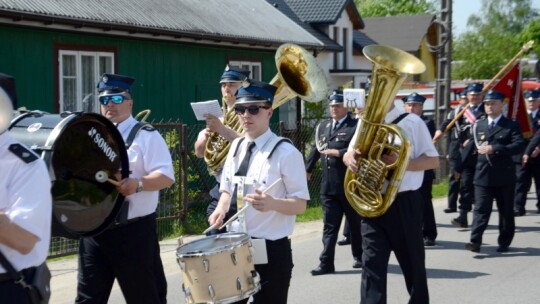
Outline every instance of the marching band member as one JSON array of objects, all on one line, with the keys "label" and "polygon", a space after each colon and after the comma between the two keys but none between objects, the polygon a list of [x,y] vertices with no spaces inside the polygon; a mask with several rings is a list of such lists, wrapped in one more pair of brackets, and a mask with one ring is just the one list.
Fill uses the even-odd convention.
[{"label": "marching band member", "polygon": [[[261,290],[253,296],[253,303],[286,304],[293,265],[292,252],[289,236],[293,232],[296,215],[304,212],[309,196],[302,155],[290,142],[279,137],[270,130],[269,123],[273,113],[272,104],[275,92],[277,88],[266,83],[250,80],[238,90],[235,111],[239,116],[246,135],[233,141],[225,162],[220,187],[221,196],[215,210],[209,218],[209,224],[218,226],[222,224],[231,204],[244,192],[249,194],[243,196],[244,202],[251,205],[245,211],[244,221],[234,221],[230,230],[247,233],[252,238],[265,240],[268,260],[268,264],[258,264],[254,266],[261,279]],[[262,191],[280,179],[282,180],[267,193]],[[239,303],[247,303],[247,299]]]},{"label": "marching band member", "polygon": [[[31,150],[14,140],[7,131],[16,103],[15,83],[13,77],[0,73],[0,190],[0,251],[15,270],[18,276],[22,275],[26,284],[31,282],[37,267],[46,261],[50,242],[52,213],[51,182],[45,162]],[[30,300],[30,290],[15,282],[1,262],[0,264],[0,298],[3,303],[35,303]]]},{"label": "marching band member", "polygon": [[[126,212],[121,212],[115,225],[99,235],[91,237],[85,237],[80,240],[79,255],[79,271],[76,303],[107,303],[115,278],[116,278],[127,303],[166,303],[167,284],[160,255],[156,224],[156,211],[160,190],[171,186],[175,180],[171,156],[165,141],[154,128],[143,126],[132,116],[133,101],[131,87],[134,79],[126,76],[110,74],[104,74],[98,84],[99,99],[102,114],[115,124],[126,143],[129,162],[130,176],[122,180],[117,188],[120,193],[125,196]],[[134,136],[132,143],[127,142]]]},{"label": "marching band member", "polygon": [[[361,231],[363,242],[363,266],[361,288],[361,303],[386,303],[387,299],[386,289],[388,264],[391,252],[394,251],[404,275],[407,289],[410,295],[410,303],[429,303],[429,297],[425,265],[425,254],[422,230],[422,197],[418,190],[422,183],[424,171],[437,168],[439,164],[438,153],[433,144],[428,130],[424,122],[416,115],[411,115],[404,112],[403,108],[397,108],[392,102],[385,118],[385,123],[394,123],[401,127],[411,143],[411,156],[397,194],[392,204],[383,215],[372,218],[362,217],[361,224]],[[358,172],[356,157],[360,155],[360,151],[355,149],[359,127],[344,156],[343,161],[352,172]],[[391,155],[383,155],[381,160],[388,165],[396,162],[396,154]]]},{"label": "marching band member", "polygon": [[[236,100],[236,95],[241,83],[249,77],[250,71],[234,66],[227,65],[221,77],[220,84],[224,103],[224,112],[233,110]],[[229,142],[242,135],[238,133],[229,126],[225,125],[222,120],[210,114],[206,114],[206,128],[200,131],[197,140],[194,145],[195,149],[195,153],[198,158],[203,158],[208,140],[213,133],[217,133]],[[207,218],[212,214],[216,207],[220,196],[219,189],[222,171],[221,167],[215,175],[217,183],[209,192],[211,200],[207,208]],[[231,206],[228,215],[225,220],[236,213],[236,206]],[[220,231],[213,229],[208,232],[207,235],[212,235],[225,232],[225,228]]]}]

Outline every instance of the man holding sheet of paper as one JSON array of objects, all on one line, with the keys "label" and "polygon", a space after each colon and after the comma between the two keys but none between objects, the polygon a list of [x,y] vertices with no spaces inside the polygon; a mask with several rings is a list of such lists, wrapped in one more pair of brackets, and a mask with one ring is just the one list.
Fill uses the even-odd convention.
[{"label": "man holding sheet of paper", "polygon": [[[212,105],[212,101],[192,104],[194,111],[199,114],[204,111],[203,115],[206,122],[206,128],[200,131],[195,146],[195,153],[198,158],[204,158],[207,143],[212,136],[221,136],[223,140],[230,142],[236,138],[242,135],[232,128],[223,122],[224,114],[229,115],[236,115],[232,112],[236,101],[236,94],[242,82],[249,78],[250,71],[244,70],[238,67],[227,65],[221,77],[220,81],[223,104],[223,113],[218,116],[215,109],[216,105]],[[219,185],[221,178],[221,168],[212,168],[209,165],[209,171],[215,175],[217,183],[209,192],[211,200],[207,208],[207,217],[213,213],[219,199]],[[213,235],[225,232],[225,229],[220,230],[212,229],[206,235]],[[236,205],[231,207],[228,217],[236,213]]]},{"label": "man holding sheet of paper", "polygon": [[[269,123],[273,113],[272,104],[277,87],[249,79],[249,86],[243,86],[238,90],[235,112],[239,117],[246,135],[233,141],[225,162],[220,188],[221,195],[215,211],[209,218],[209,225],[221,226],[229,209],[237,200],[239,208],[245,204],[249,205],[241,216],[228,227],[228,231],[244,232],[249,235],[254,243],[260,241],[266,246],[267,264],[255,264],[255,269],[260,274],[262,290],[253,296],[255,303],[286,303],[293,265],[291,244],[289,238],[293,231],[296,215],[304,212],[309,196],[302,155],[287,139],[279,137],[270,130]],[[246,299],[238,303],[248,303]]]}]

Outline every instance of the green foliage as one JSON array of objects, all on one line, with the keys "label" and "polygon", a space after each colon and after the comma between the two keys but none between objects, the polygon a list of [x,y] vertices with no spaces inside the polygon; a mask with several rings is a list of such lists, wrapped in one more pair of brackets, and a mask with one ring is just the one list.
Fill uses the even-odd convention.
[{"label": "green foliage", "polygon": [[362,17],[396,16],[403,15],[433,14],[436,12],[436,2],[438,5],[438,1],[430,0],[417,0],[413,1],[409,0],[355,0],[355,3]]},{"label": "green foliage", "polygon": [[533,26],[527,32],[529,22],[538,15],[536,11],[532,9],[530,0],[482,0],[482,6],[487,9],[482,11],[482,15],[472,15],[469,19],[467,24],[470,29],[453,41],[453,60],[457,63],[452,69],[452,79],[490,79],[517,53],[525,42],[540,36],[540,25]]},{"label": "green foliage", "polygon": [[538,58],[539,56],[540,58],[540,18],[535,18],[537,19],[532,20],[519,35],[518,38],[521,44],[523,44],[529,41],[534,41],[534,45],[531,51],[531,52],[536,54]]}]

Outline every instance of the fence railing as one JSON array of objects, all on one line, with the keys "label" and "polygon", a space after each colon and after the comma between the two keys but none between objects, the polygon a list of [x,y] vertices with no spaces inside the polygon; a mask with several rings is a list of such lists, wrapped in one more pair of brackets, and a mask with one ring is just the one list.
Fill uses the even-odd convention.
[{"label": "fence railing", "polygon": [[[206,126],[202,123],[188,125],[178,122],[153,122],[154,126],[165,139],[169,147],[175,171],[176,183],[167,189],[160,191],[159,202],[157,210],[158,234],[160,239],[199,232],[197,228],[206,223],[206,208],[210,200],[208,192],[215,184],[215,178],[208,174],[204,160],[196,157],[193,150],[193,146],[200,131]],[[271,123],[271,129],[277,134],[289,138],[305,157],[314,141],[314,127],[319,122],[309,120],[298,124],[295,130],[286,130],[283,123]],[[59,237],[53,237],[50,244],[49,258],[74,254],[78,252],[78,241]],[[311,199],[307,206],[317,206],[321,205],[319,192],[322,174],[319,164],[312,173],[311,179],[308,184]],[[441,168],[436,176],[446,178],[448,170],[443,156],[441,157]],[[444,143],[442,151],[446,151]]]}]

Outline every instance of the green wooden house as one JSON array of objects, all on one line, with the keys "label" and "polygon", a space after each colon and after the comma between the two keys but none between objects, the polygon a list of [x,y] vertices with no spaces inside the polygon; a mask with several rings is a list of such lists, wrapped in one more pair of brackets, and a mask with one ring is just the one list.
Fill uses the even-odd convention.
[{"label": "green wooden house", "polygon": [[221,98],[218,81],[226,64],[240,65],[250,69],[253,78],[269,82],[276,73],[274,54],[282,43],[295,43],[315,53],[324,49],[324,44],[265,0],[28,0],[4,0],[0,4],[0,71],[16,77],[19,106],[54,113],[66,111],[99,111],[95,87],[100,75],[107,72],[128,75],[136,78],[133,89],[135,104],[134,113],[143,109],[152,109],[152,119],[182,121],[188,124],[195,121],[189,102]]}]

